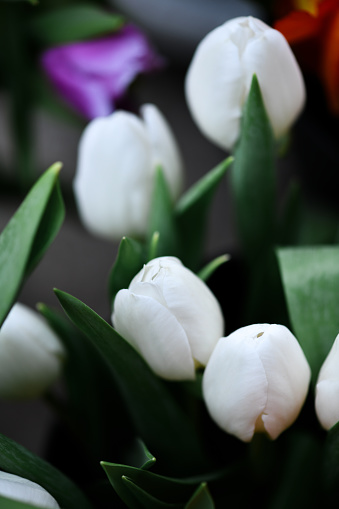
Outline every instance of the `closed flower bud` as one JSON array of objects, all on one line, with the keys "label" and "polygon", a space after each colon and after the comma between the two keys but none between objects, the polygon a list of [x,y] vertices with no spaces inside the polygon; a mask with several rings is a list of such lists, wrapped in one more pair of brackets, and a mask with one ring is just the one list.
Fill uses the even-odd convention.
[{"label": "closed flower bud", "polygon": [[53,331],[38,313],[17,302],[10,311],[0,330],[0,398],[21,399],[37,397],[43,394],[59,375],[61,371],[62,363],[65,353],[61,342]]},{"label": "closed flower bud", "polygon": [[108,239],[119,239],[123,236],[141,236],[146,233],[148,217],[156,167],[161,165],[173,199],[178,198],[182,185],[182,161],[175,139],[166,121],[156,106],[147,103],[141,110],[143,121],[131,112],[117,111],[107,117],[95,119],[87,126],[80,141],[78,163],[74,186],[74,190],[80,216],[86,228],[92,233]]},{"label": "closed flower bud", "polygon": [[339,338],[339,334],[335,340],[331,349],[320,370],[316,386],[315,407],[317,416],[323,428],[328,430],[339,421]]},{"label": "closed flower bud", "polygon": [[15,475],[0,471],[0,496],[6,497],[6,498],[21,502],[45,509],[59,509],[59,506],[55,499],[43,488],[39,485],[31,481]]},{"label": "closed flower bud", "polygon": [[286,133],[298,116],[304,104],[305,98],[305,89],[302,75],[291,49],[282,34],[254,17],[240,17],[228,21],[208,34],[199,44],[189,68],[186,79],[186,96],[193,118],[204,135],[218,146],[231,151],[239,137],[242,113],[251,85],[253,74],[257,75],[264,102],[274,133],[277,138]]},{"label": "closed flower bud", "polygon": [[227,337],[221,338],[215,348],[207,365],[203,379],[203,393],[205,402],[211,416],[222,429],[246,442],[251,440],[255,432],[264,432],[272,439],[276,439],[280,433],[292,424],[298,416],[307,394],[310,378],[310,369],[299,343],[290,331],[282,325],[256,324],[238,329]]},{"label": "closed flower bud", "polygon": [[162,257],[151,260],[134,278],[127,289],[120,290],[116,296],[112,320],[116,329],[141,355],[158,376],[171,380],[195,379],[195,367],[206,364],[216,343],[223,333],[224,323],[219,303],[204,282],[182,264],[180,260],[174,257]]}]

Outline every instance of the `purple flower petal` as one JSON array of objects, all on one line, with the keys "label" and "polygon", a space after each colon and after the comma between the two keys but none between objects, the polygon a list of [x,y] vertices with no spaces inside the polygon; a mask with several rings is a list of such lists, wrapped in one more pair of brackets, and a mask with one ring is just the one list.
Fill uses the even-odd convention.
[{"label": "purple flower petal", "polygon": [[80,113],[90,119],[110,114],[114,108],[114,101],[121,98],[125,93],[128,87],[138,74],[151,71],[163,67],[165,61],[157,55],[142,32],[133,25],[127,25],[122,29],[113,35],[98,39],[74,43],[48,49],[42,56],[41,62],[46,74],[64,99]]}]

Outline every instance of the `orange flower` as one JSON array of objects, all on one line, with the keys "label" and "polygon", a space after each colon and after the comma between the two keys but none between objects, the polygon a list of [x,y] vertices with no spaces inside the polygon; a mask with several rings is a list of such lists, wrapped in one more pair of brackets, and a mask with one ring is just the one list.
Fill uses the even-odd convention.
[{"label": "orange flower", "polygon": [[281,32],[292,46],[301,65],[305,70],[317,73],[323,84],[330,108],[334,114],[339,115],[339,0],[293,0],[283,1],[277,4],[277,15],[283,17],[275,23],[275,28]]}]

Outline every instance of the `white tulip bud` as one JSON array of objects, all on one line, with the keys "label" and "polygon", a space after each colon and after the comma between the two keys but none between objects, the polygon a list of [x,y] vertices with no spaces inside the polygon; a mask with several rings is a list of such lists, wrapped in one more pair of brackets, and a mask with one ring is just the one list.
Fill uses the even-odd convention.
[{"label": "white tulip bud", "polygon": [[125,111],[116,111],[108,117],[94,119],[86,128],[80,141],[77,170],[74,183],[74,191],[81,220],[91,233],[109,239],[119,239],[123,236],[143,236],[146,232],[151,198],[154,185],[154,177],[157,166],[162,166],[173,200],[179,196],[182,186],[183,165],[177,144],[166,120],[155,105],[147,104],[141,108],[142,120],[135,115]]},{"label": "white tulip bud", "polygon": [[133,278],[128,289],[120,290],[116,296],[112,320],[116,329],[141,355],[158,376],[171,380],[194,379],[196,366],[205,366],[214,347],[224,330],[224,322],[219,303],[207,286],[201,279],[183,265],[180,260],[174,257],[161,257],[152,260]]},{"label": "white tulip bud", "polygon": [[0,398],[21,399],[38,397],[54,382],[61,372],[63,358],[65,354],[63,346],[59,339],[44,319],[37,312],[17,302],[12,308],[0,330]]},{"label": "white tulip bud", "polygon": [[251,440],[255,432],[265,432],[271,439],[275,439],[295,421],[305,400],[310,380],[310,369],[301,347],[295,337],[285,326],[273,324],[255,324],[238,329],[227,337],[221,338],[215,348],[207,365],[203,378],[203,395],[210,415],[221,428],[246,442]]},{"label": "white tulip bud", "polygon": [[186,97],[192,116],[202,132],[210,141],[227,150],[231,150],[239,137],[242,113],[251,85],[253,74],[257,75],[265,107],[275,135],[278,138],[287,132],[300,113],[305,101],[305,88],[301,72],[293,54],[286,40],[281,33],[254,17],[240,17],[228,21],[208,34],[199,44],[189,67],[186,79]]},{"label": "white tulip bud", "polygon": [[10,499],[46,509],[59,509],[60,507],[54,498],[43,488],[39,485],[31,481],[15,475],[0,471],[0,495]]},{"label": "white tulip bud", "polygon": [[331,349],[320,370],[316,386],[315,407],[318,419],[324,429],[328,430],[339,421],[339,334],[335,340]]}]

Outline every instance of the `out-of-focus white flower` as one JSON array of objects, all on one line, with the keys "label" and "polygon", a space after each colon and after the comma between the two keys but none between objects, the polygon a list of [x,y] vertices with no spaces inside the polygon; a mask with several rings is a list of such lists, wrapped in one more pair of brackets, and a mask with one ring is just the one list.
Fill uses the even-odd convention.
[{"label": "out-of-focus white flower", "polygon": [[74,190],[80,216],[86,228],[92,233],[108,239],[119,239],[123,236],[141,236],[146,233],[151,197],[154,185],[154,178],[156,167],[161,165],[173,199],[178,197],[182,187],[182,162],[178,147],[171,130],[165,119],[156,106],[151,104],[146,104],[141,109],[142,119],[131,113],[119,110],[107,117],[94,119],[86,128],[80,141],[77,170],[74,183]]},{"label": "out-of-focus white flower", "polygon": [[339,334],[335,340],[331,349],[320,370],[316,386],[315,407],[317,416],[323,428],[328,430],[339,421]]},{"label": "out-of-focus white flower", "polygon": [[238,329],[227,337],[221,338],[215,348],[207,365],[203,379],[203,394],[210,415],[221,428],[246,442],[251,440],[255,432],[266,432],[270,438],[274,439],[295,421],[300,411],[307,394],[310,377],[310,369],[303,352],[297,340],[285,326],[273,324],[255,324]]},{"label": "out-of-focus white flower", "polygon": [[36,312],[22,304],[16,303],[12,308],[0,330],[0,398],[30,398],[40,396],[60,374],[62,366],[62,361],[65,355],[64,349],[59,339],[43,318]]},{"label": "out-of-focus white flower", "polygon": [[39,485],[31,481],[15,475],[0,471],[0,495],[10,499],[22,502],[46,509],[58,509],[60,507],[54,498],[43,488]]},{"label": "out-of-focus white flower", "polygon": [[196,366],[206,364],[217,341],[223,335],[224,322],[219,303],[204,282],[182,264],[180,260],[174,257],[162,257],[151,260],[134,278],[127,289],[119,290],[115,300],[112,321],[117,331],[143,356],[155,373],[161,377],[172,380],[194,379]]},{"label": "out-of-focus white flower", "polygon": [[213,142],[222,148],[229,150],[233,148],[239,136],[242,113],[251,85],[253,74],[257,75],[264,102],[274,133],[277,138],[286,133],[298,116],[305,102],[305,88],[301,72],[293,54],[286,40],[281,33],[254,17],[239,17],[228,21],[208,34],[198,46],[187,73],[186,82],[186,98],[193,118],[204,135]]}]

